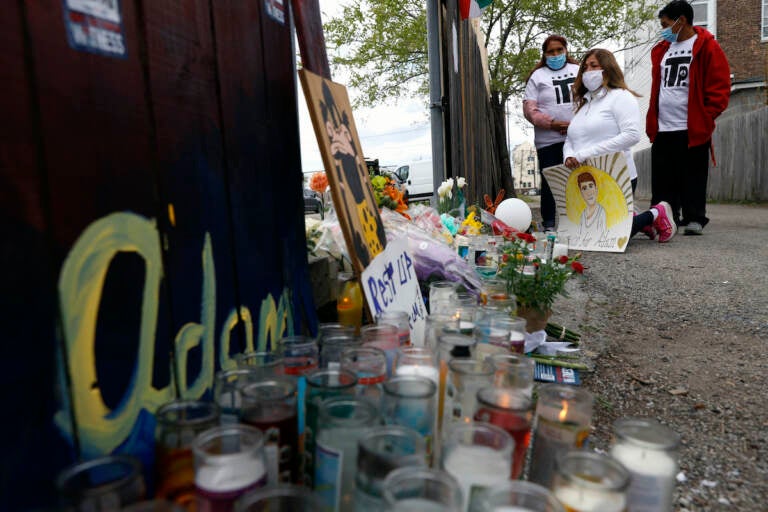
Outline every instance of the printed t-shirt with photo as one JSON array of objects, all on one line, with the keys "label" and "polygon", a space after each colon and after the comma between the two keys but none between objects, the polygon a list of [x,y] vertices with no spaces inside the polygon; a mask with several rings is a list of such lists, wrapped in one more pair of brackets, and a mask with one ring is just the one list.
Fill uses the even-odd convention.
[{"label": "printed t-shirt with photo", "polygon": [[[556,71],[544,66],[533,72],[526,85],[524,100],[537,101],[538,109],[557,120],[569,121],[573,116],[573,109],[571,87],[578,73],[579,64],[567,63],[564,67]],[[534,126],[534,140],[536,149],[565,141],[565,136],[553,130]]]},{"label": "printed t-shirt with photo", "polygon": [[687,130],[689,83],[690,68],[693,57],[692,53],[694,42],[698,36],[694,36],[684,41],[672,43],[661,61],[661,79],[659,99],[659,112],[658,116],[659,132],[665,132]]}]

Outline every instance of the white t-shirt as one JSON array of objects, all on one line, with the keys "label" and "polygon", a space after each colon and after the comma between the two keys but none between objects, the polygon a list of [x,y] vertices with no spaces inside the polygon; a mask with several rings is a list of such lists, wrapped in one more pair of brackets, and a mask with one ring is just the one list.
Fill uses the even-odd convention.
[{"label": "white t-shirt", "polygon": [[573,157],[580,162],[592,157],[617,152],[624,152],[631,180],[638,176],[630,150],[640,139],[642,131],[639,105],[634,95],[625,89],[614,89],[608,90],[601,88],[595,93],[587,93],[587,102],[575,115],[571,121],[564,146],[564,158]]},{"label": "white t-shirt", "polygon": [[684,41],[672,43],[661,61],[661,78],[659,100],[658,119],[659,131],[663,132],[672,131],[687,130],[689,83],[689,75],[692,58],[692,51],[694,43],[698,36],[696,35]]},{"label": "white t-shirt", "polygon": [[[561,70],[554,71],[545,65],[533,72],[526,85],[524,96],[524,100],[535,100],[539,109],[557,120],[567,121],[573,117],[573,108],[571,94],[571,88],[578,72],[579,64],[567,63]],[[565,136],[560,134],[556,131],[534,126],[535,146],[539,148],[565,141]]]}]

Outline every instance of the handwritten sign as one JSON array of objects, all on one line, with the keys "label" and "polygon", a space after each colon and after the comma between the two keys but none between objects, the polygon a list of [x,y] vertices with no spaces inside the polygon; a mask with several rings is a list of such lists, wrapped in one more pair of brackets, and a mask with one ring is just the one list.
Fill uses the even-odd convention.
[{"label": "handwritten sign", "polygon": [[547,168],[543,170],[557,204],[558,218],[557,232],[559,238],[568,239],[570,249],[609,252],[624,252],[631,233],[634,206],[632,190],[626,159],[622,153],[614,153],[586,160],[583,165],[573,170],[561,165]]},{"label": "handwritten sign", "polygon": [[407,240],[399,239],[388,243],[384,251],[375,257],[368,267],[362,273],[362,284],[369,308],[373,317],[377,317],[383,311],[406,311],[409,315],[409,322],[412,342],[418,345],[423,344],[426,314],[426,310],[414,268],[413,260],[407,250]]}]

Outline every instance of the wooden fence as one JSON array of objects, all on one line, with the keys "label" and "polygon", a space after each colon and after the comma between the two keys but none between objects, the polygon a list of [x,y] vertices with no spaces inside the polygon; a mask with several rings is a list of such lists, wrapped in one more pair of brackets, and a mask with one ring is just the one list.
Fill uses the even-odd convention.
[{"label": "wooden fence", "polygon": [[[708,187],[708,199],[726,201],[768,201],[768,106],[763,108],[725,119],[719,122],[713,136],[713,143],[717,165],[710,164]],[[651,152],[650,148],[635,153],[634,157],[638,172],[637,196],[645,198],[651,198]]]},{"label": "wooden fence", "polygon": [[129,453],[139,456],[147,469],[153,467],[154,412],[160,404],[175,397],[192,399],[209,396],[215,371],[235,367],[234,355],[249,349],[270,349],[282,334],[314,329],[315,319],[306,263],[295,73],[296,65],[288,2],[225,0],[81,2],[44,1],[4,3],[0,24],[0,83],[0,235],[0,321],[3,331],[0,365],[0,403],[5,413],[0,426],[0,510],[28,510],[52,506],[54,475],[66,464],[108,453]]},{"label": "wooden fence", "polygon": [[471,20],[461,20],[457,0],[445,0],[442,10],[442,57],[444,94],[448,99],[445,115],[446,175],[456,177],[461,176],[467,179],[467,204],[479,203],[486,192],[493,197],[498,189],[503,188],[494,141],[493,116],[486,77],[487,66],[481,34],[476,31]]}]

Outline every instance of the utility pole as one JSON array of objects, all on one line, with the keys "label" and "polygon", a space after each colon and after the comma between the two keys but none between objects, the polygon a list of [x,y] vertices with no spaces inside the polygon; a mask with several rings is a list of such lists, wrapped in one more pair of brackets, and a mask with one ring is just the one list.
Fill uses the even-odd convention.
[{"label": "utility pole", "polygon": [[426,12],[427,16],[429,84],[430,103],[431,139],[433,174],[433,195],[432,204],[437,206],[437,188],[444,178],[445,174],[443,130],[443,105],[440,45],[440,17],[441,9],[439,0],[427,0]]}]

